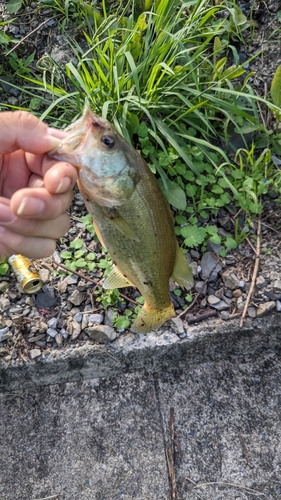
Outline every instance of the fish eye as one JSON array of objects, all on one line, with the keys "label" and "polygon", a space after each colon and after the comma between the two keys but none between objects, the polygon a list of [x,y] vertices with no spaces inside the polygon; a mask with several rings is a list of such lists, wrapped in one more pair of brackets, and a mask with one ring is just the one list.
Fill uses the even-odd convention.
[{"label": "fish eye", "polygon": [[112,149],[114,147],[115,143],[115,141],[113,137],[107,136],[105,136],[105,135],[101,137],[101,141],[103,145],[105,145],[108,149]]}]

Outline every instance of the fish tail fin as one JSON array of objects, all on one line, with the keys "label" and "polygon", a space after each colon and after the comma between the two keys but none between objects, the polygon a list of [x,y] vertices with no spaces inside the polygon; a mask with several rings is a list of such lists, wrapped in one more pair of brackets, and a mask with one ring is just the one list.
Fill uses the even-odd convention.
[{"label": "fish tail fin", "polygon": [[192,273],[190,268],[179,246],[177,246],[177,250],[174,268],[173,270],[172,277],[179,285],[182,288],[186,288],[187,290],[191,288],[192,288],[194,282]]},{"label": "fish tail fin", "polygon": [[175,317],[175,310],[171,302],[166,308],[161,310],[150,307],[145,303],[132,326],[132,331],[136,333],[147,333],[160,327],[164,322],[173,317]]}]

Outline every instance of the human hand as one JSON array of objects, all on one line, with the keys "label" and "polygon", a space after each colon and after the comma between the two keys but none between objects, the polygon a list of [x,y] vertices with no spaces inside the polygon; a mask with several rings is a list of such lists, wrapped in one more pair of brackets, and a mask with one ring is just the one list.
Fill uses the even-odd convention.
[{"label": "human hand", "polygon": [[20,254],[32,258],[43,258],[52,254],[56,246],[56,240],[64,235],[69,229],[69,218],[65,211],[70,206],[73,196],[73,187],[77,178],[77,170],[67,162],[61,162],[51,159],[44,153],[56,147],[65,135],[62,131],[51,129],[32,114],[22,111],[0,113],[0,260],[14,254]]}]

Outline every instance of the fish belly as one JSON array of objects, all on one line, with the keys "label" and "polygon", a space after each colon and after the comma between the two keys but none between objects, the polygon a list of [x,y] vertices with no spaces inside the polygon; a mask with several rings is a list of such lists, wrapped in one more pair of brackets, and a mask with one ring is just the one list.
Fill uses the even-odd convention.
[{"label": "fish belly", "polygon": [[122,232],[117,224],[108,215],[108,210],[98,205],[90,199],[89,193],[83,193],[83,187],[79,186],[88,210],[93,217],[97,232],[103,244],[108,250],[114,265],[118,271],[129,283],[138,288],[145,300],[144,306],[140,312],[133,326],[133,330],[139,332],[148,332],[158,327],[168,319],[175,315],[169,293],[169,279],[172,275],[176,257],[177,245],[170,208],[154,177],[148,176],[148,178],[141,179],[128,202],[118,208],[117,218],[125,221],[131,230],[134,237],[126,235]]}]

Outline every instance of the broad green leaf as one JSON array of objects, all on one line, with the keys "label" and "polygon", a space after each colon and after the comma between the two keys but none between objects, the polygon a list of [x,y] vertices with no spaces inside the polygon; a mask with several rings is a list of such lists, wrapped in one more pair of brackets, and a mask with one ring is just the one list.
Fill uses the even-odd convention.
[{"label": "broad green leaf", "polygon": [[210,241],[215,244],[220,245],[221,243],[221,237],[217,234],[215,234],[210,237]]},{"label": "broad green leaf", "polygon": [[42,103],[42,99],[38,97],[34,97],[30,100],[29,104],[29,108],[32,110],[38,110],[38,109]]},{"label": "broad green leaf", "polygon": [[79,259],[75,262],[76,266],[76,267],[80,267],[81,268],[86,266],[87,264],[86,260],[82,258]]},{"label": "broad green leaf", "polygon": [[230,249],[234,249],[237,248],[237,243],[233,238],[229,236],[230,237],[227,237],[224,243],[226,247],[226,248]]},{"label": "broad green leaf", "polygon": [[6,275],[9,269],[9,264],[5,262],[1,262],[0,265],[0,275]]},{"label": "broad green leaf", "polygon": [[83,245],[83,240],[81,239],[76,239],[70,242],[70,246],[71,248],[80,249]]},{"label": "broad green leaf", "polygon": [[204,240],[206,236],[206,230],[202,227],[192,226],[188,226],[181,229],[181,233],[184,238],[185,238],[184,243],[187,247],[192,248],[196,247],[203,243]]},{"label": "broad green leaf", "polygon": [[83,255],[85,254],[85,250],[83,249],[78,249],[80,250],[76,250],[74,254],[74,256],[77,260],[78,259]]},{"label": "broad green leaf", "polygon": [[185,193],[181,187],[176,183],[167,178],[164,184],[162,177],[158,182],[167,199],[170,204],[179,210],[184,210],[186,207],[186,197]]},{"label": "broad green leaf", "polygon": [[278,106],[279,108],[281,105],[281,65],[279,65],[274,75],[271,86],[270,92],[274,105]]},{"label": "broad green leaf", "polygon": [[19,11],[22,5],[22,0],[10,0],[6,5],[6,7],[7,11],[11,14],[13,14]]},{"label": "broad green leaf", "polygon": [[62,252],[60,256],[61,256],[61,258],[65,260],[66,259],[71,259],[72,255],[73,254],[69,251],[64,251],[66,252]]}]

